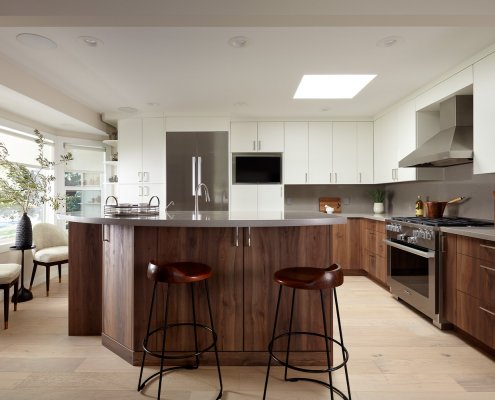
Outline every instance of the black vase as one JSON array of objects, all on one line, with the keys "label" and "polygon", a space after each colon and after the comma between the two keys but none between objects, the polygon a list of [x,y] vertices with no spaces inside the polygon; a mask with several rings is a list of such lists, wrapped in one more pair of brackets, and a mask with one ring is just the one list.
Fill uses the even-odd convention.
[{"label": "black vase", "polygon": [[18,249],[26,249],[31,248],[32,244],[32,226],[31,221],[27,213],[23,213],[23,214],[17,225],[16,231],[15,246]]}]

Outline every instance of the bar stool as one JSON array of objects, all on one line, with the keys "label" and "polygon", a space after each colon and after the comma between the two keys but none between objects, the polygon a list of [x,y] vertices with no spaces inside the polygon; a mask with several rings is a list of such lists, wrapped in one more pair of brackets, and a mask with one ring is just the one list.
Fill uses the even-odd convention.
[{"label": "bar stool", "polygon": [[[317,383],[330,389],[330,398],[334,400],[334,393],[346,400],[351,400],[351,396],[347,365],[349,354],[344,345],[337,297],[336,288],[343,284],[343,272],[339,264],[334,264],[327,268],[296,267],[281,269],[274,274],[274,281],[280,285],[276,309],[272,338],[268,345],[269,357],[266,375],[263,398],[266,398],[267,388],[272,358],[285,367],[284,380],[293,382],[300,381],[307,381]],[[298,332],[292,332],[295,297],[297,289],[310,290],[319,290],[320,296],[324,330],[324,334],[304,331]],[[327,369],[310,369],[299,367],[289,364],[290,342],[292,336],[303,335],[324,338],[326,346]],[[289,331],[275,336],[283,285],[293,289],[289,326]],[[340,338],[340,342],[329,336],[327,330],[327,321],[323,295],[324,289],[330,289],[333,293]],[[310,373],[328,373],[329,383],[320,380],[307,378],[287,378],[287,369]],[[347,396],[333,385],[332,372],[344,367],[347,387]],[[275,341],[287,337],[287,348],[284,361],[279,359],[273,351]],[[343,362],[331,367],[329,342],[341,349]]]},{"label": "bar stool", "polygon": [[[138,386],[138,391],[141,391],[149,381],[158,375],[159,379],[158,394],[157,399],[160,399],[162,380],[163,374],[169,371],[180,369],[197,369],[199,366],[199,356],[203,353],[213,348],[215,353],[220,389],[217,400],[222,397],[223,387],[219,361],[217,347],[217,336],[214,327],[207,281],[212,275],[212,269],[208,266],[204,264],[191,262],[180,262],[161,265],[156,265],[151,261],[148,266],[147,277],[154,282],[146,334],[143,341],[143,355]],[[156,297],[157,287],[158,283],[165,283],[170,287],[171,284],[189,284],[190,288],[192,307],[193,322],[185,322],[168,324],[169,290],[167,290],[164,313],[164,321],[162,325],[152,330],[151,329],[151,324],[153,313],[153,309]],[[165,346],[167,330],[179,326],[192,326],[194,331],[195,347],[196,351],[178,355],[169,355],[165,354]],[[209,314],[210,326],[197,323],[196,318],[195,301],[193,287],[194,283],[204,281],[204,286]],[[160,370],[150,376],[142,383],[142,380],[146,354],[155,357],[160,358]],[[212,343],[201,349],[198,348],[198,335],[197,328],[201,328],[209,332],[212,337]],[[164,360],[173,360],[188,359],[195,358],[195,365],[191,366],[175,366],[164,369]],[[151,350],[148,346],[148,342],[153,336],[162,331],[162,345],[160,351]]]}]

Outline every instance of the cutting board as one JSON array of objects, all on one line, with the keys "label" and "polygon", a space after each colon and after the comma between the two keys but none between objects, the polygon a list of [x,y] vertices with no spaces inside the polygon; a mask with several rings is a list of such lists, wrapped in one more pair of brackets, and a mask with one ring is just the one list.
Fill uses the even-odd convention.
[{"label": "cutting board", "polygon": [[333,208],[334,208],[334,213],[341,213],[341,200],[340,198],[332,197],[321,197],[323,198],[319,198],[319,211],[322,212],[326,212],[325,207],[327,205]]}]

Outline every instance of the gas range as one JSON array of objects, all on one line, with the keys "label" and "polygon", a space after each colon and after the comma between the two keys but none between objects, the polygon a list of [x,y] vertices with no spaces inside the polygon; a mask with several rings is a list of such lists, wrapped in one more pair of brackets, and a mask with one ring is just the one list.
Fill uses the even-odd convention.
[{"label": "gas range", "polygon": [[449,325],[443,316],[443,266],[441,246],[441,233],[440,228],[445,226],[454,227],[493,226],[493,221],[466,218],[448,217],[434,219],[423,217],[394,217],[386,220],[386,226],[387,236],[385,242],[387,246],[388,270],[388,281],[392,295],[396,298],[403,300],[431,318],[436,326],[443,328]]}]

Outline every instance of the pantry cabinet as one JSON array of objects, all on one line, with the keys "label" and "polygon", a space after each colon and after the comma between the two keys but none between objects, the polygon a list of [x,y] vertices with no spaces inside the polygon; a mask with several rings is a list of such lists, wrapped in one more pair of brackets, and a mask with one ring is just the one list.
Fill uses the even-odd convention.
[{"label": "pantry cabinet", "polygon": [[166,166],[165,157],[165,131],[163,118],[137,118],[119,120],[118,124],[119,136],[119,202],[147,202],[151,196],[156,195],[163,200],[165,196],[165,170]]}]

